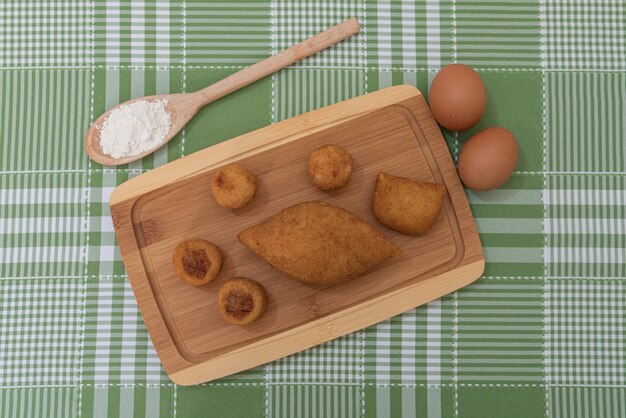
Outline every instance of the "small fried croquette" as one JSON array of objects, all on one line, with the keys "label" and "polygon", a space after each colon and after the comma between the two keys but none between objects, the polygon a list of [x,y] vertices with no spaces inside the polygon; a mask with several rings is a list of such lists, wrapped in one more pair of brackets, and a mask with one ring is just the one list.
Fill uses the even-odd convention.
[{"label": "small fried croquette", "polygon": [[381,223],[392,229],[406,234],[415,235],[430,230],[437,218],[442,206],[446,188],[443,184],[427,183],[389,175],[382,172],[378,174],[375,190],[373,196],[373,210],[375,215]]},{"label": "small fried croquette", "polygon": [[323,202],[314,201],[301,203],[287,208],[259,224],[247,228],[238,235],[240,242],[275,268],[292,278],[305,283],[315,285],[331,285],[359,276],[384,260],[400,254],[400,249],[370,225],[359,217],[343,209]]},{"label": "small fried croquette", "polygon": [[246,325],[251,323],[263,315],[267,306],[267,295],[264,287],[255,281],[247,278],[234,278],[225,282],[218,291],[218,306],[224,320],[235,325]]},{"label": "small fried croquette", "polygon": [[352,170],[352,156],[345,149],[333,144],[329,144],[318,148],[310,154],[307,166],[309,176],[311,180],[320,190],[325,191],[335,190],[344,186],[350,181]]},{"label": "small fried croquette", "polygon": [[194,286],[202,286],[212,281],[218,274],[221,268],[222,257],[218,248],[213,244],[207,241],[200,239],[191,239],[178,244],[173,253],[173,265],[176,272],[185,282]]},{"label": "small fried croquette", "polygon": [[249,172],[246,168],[236,164],[229,164],[219,169],[213,177],[211,181],[211,189],[214,197],[219,205],[226,208],[235,209],[243,208],[254,197],[257,188],[256,181],[256,176]]}]

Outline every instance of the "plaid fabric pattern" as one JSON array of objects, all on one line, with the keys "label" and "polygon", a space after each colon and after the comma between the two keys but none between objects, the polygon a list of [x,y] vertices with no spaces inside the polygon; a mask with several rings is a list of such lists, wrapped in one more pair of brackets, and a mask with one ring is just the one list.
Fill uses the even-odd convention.
[{"label": "plaid fabric pattern", "polygon": [[2,67],[49,66],[82,66],[89,63],[89,2],[84,1],[60,2],[51,2],[39,0],[9,1],[0,2],[0,63]]},{"label": "plaid fabric pattern", "polygon": [[87,282],[86,295],[84,339],[83,348],[84,352],[83,379],[100,384],[112,382],[133,383],[159,383],[168,381],[150,341],[127,278],[116,276],[109,280],[101,279]]},{"label": "plaid fabric pattern", "polygon": [[425,384],[438,385],[442,382],[451,382],[453,374],[453,350],[454,341],[451,337],[453,324],[453,300],[448,297],[441,300],[429,303],[425,309],[412,310],[366,330],[364,337],[364,368],[366,381],[371,384]]},{"label": "plaid fabric pattern", "polygon": [[456,349],[457,379],[459,383],[473,382],[485,382],[503,384],[543,384],[543,351],[541,345],[543,338],[543,318],[542,314],[543,294],[543,286],[540,280],[499,280],[487,279],[470,288],[458,292]]},{"label": "plaid fabric pattern", "polygon": [[104,386],[85,386],[81,393],[81,402],[79,412],[80,416],[99,418],[132,416],[137,417],[152,417],[156,418],[173,416],[177,412],[176,403],[176,391],[170,386],[146,385],[123,386],[108,385]]},{"label": "plaid fabric pattern", "polygon": [[[626,417],[624,309],[626,277],[625,183],[626,19],[623,2],[425,0],[262,1],[134,0],[56,2],[34,0],[1,2],[0,13],[0,417],[216,416],[315,417]],[[426,95],[437,70],[452,62],[463,62],[477,69],[488,91],[488,109],[478,125],[467,132],[442,131],[455,161],[464,142],[477,131],[495,124],[509,128],[520,142],[520,157],[513,177],[500,189],[489,192],[466,191],[479,230],[487,264],[483,278],[464,289],[376,325],[284,359],[193,388],[174,385],[162,369],[136,305],[113,233],[108,201],[114,187],[146,171],[232,137],[326,105],[394,85],[411,84]],[[89,160],[82,149],[82,135],[91,122],[106,109],[130,98],[159,93],[196,91],[351,16],[362,23],[362,34],[207,106],[169,145],[140,161],[116,168],[103,167]]]},{"label": "plaid fabric pattern", "polygon": [[119,172],[108,172],[94,173],[90,174],[89,219],[89,251],[87,265],[87,273],[89,278],[98,277],[108,278],[126,275],[120,252],[118,247],[110,214],[110,208],[108,202],[112,191],[116,185],[130,178],[132,174],[123,171]]},{"label": "plaid fabric pattern", "polygon": [[197,0],[186,3],[185,30],[185,62],[191,65],[210,65],[233,66],[250,65],[266,57],[271,53],[270,36],[270,28],[268,24],[268,17],[270,13],[270,4],[265,2],[231,2],[214,3]]},{"label": "plaid fabric pattern", "polygon": [[0,142],[0,157],[3,169],[15,171],[50,170],[67,170],[82,169],[86,167],[87,160],[80,142],[75,140],[89,127],[90,74],[88,70],[56,69],[55,70],[11,71],[1,71],[0,76],[0,88],[2,92],[2,114],[0,119],[4,138],[13,138]]},{"label": "plaid fabric pattern", "polygon": [[484,254],[487,263],[485,274],[491,277],[542,277],[544,268],[543,257],[544,249],[542,193],[542,178],[521,175],[512,177],[505,187],[495,191],[485,193],[467,192],[481,237]]},{"label": "plaid fabric pattern", "polygon": [[0,413],[6,417],[15,416],[19,417],[23,416],[50,417],[68,417],[72,416],[75,409],[75,402],[77,390],[75,388],[59,387],[35,387],[31,388],[3,389],[0,393]]},{"label": "plaid fabric pattern", "polygon": [[438,67],[442,61],[451,62],[453,46],[452,28],[453,24],[451,17],[452,8],[432,2],[417,2],[401,0],[384,0],[367,4],[367,55],[369,64],[375,64],[381,68],[399,68],[410,69],[428,67],[434,68]]},{"label": "plaid fabric pattern", "polygon": [[4,280],[0,285],[0,333],[3,337],[0,343],[0,384],[4,387],[19,386],[71,385],[77,383],[79,367],[79,344],[80,324],[82,313],[80,303],[80,287],[75,279],[61,279],[57,281],[49,279]]},{"label": "plaid fabric pattern", "polygon": [[566,69],[583,69],[587,70],[606,69],[625,70],[624,56],[626,52],[626,42],[624,38],[624,32],[626,28],[626,7],[622,1],[574,2],[565,0],[546,1],[543,7],[545,32],[546,56],[546,65],[551,68]]},{"label": "plaid fabric pattern", "polygon": [[316,417],[347,417],[358,416],[361,406],[361,393],[359,387],[334,385],[328,386],[296,385],[271,386],[267,410],[268,416],[283,417],[307,416]]},{"label": "plaid fabric pattern", "polygon": [[[272,18],[273,37],[272,42],[275,52],[285,49],[325,29],[353,16],[360,18],[363,12],[363,3],[355,0],[350,0],[339,2],[325,2],[290,0],[279,0],[273,3]],[[366,59],[364,37],[353,37],[300,63],[296,63],[294,67],[350,67],[365,66]]]},{"label": "plaid fabric pattern", "polygon": [[624,283],[601,280],[592,282],[579,281],[556,280],[548,285],[547,298],[549,302],[546,313],[547,365],[546,370],[549,381],[558,384],[624,385],[624,368],[626,364],[624,318],[624,310],[613,310],[607,311],[606,306],[619,306],[625,300]]},{"label": "plaid fabric pattern", "polygon": [[548,206],[548,217],[545,222],[549,248],[545,252],[548,273],[553,277],[623,278],[626,274],[626,240],[624,204],[626,201],[624,176],[556,176],[548,181],[549,189],[545,190],[545,201]]},{"label": "plaid fabric pattern", "polygon": [[184,57],[184,43],[182,3],[153,0],[141,1],[118,1],[96,2],[92,4],[91,17],[93,21],[91,26],[92,46],[92,58],[96,64],[111,66],[128,65],[133,66],[156,65],[161,66],[180,65]]},{"label": "plaid fabric pattern", "polygon": [[[626,389],[622,388],[600,388],[596,387],[588,388],[580,388],[557,387],[550,390],[550,402],[548,411],[552,416],[575,417],[603,416],[610,417],[619,417],[626,416]],[[584,399],[586,402],[577,402],[578,399]]]},{"label": "plaid fabric pattern", "polygon": [[494,68],[535,68],[540,66],[540,29],[541,25],[537,2],[529,1],[510,1],[493,4],[487,4],[481,1],[473,1],[461,0],[457,2],[452,1],[451,9],[454,14],[453,39],[454,55],[458,61],[475,67]]},{"label": "plaid fabric pattern", "polygon": [[547,133],[550,145],[547,151],[547,166],[549,170],[570,172],[621,173],[626,170],[626,163],[623,157],[626,146],[626,120],[623,108],[626,92],[626,73],[559,73],[549,74],[546,81],[547,104],[546,109],[547,122],[550,129]]},{"label": "plaid fabric pattern", "polygon": [[357,332],[344,337],[307,350],[296,356],[290,356],[275,362],[268,368],[266,378],[268,382],[273,384],[308,383],[332,383],[349,384],[360,380],[361,362],[355,354],[360,352],[362,335]]},{"label": "plaid fabric pattern", "polygon": [[0,174],[0,231],[2,254],[0,261],[0,277],[10,278],[31,277],[82,277],[85,263],[85,202],[87,197],[86,176],[80,173],[44,174],[33,173],[24,175],[16,174]]},{"label": "plaid fabric pattern", "polygon": [[275,106],[277,121],[282,120],[334,103],[363,94],[367,89],[365,82],[366,76],[362,71],[350,70],[302,69],[289,69],[275,76],[276,82],[276,102]]}]

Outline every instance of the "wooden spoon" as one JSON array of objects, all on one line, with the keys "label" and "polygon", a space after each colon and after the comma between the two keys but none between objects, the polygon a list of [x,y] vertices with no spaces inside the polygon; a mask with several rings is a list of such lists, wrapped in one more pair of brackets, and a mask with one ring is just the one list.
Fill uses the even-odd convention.
[{"label": "wooden spoon", "polygon": [[[178,133],[203,106],[309,56],[314,54],[358,33],[360,29],[359,23],[354,17],[340,24],[316,35],[275,55],[237,72],[201,90],[190,93],[168,94],[148,96],[129,100],[110,109],[99,117],[91,126],[86,133],[84,141],[84,147],[87,153],[94,161],[107,166],[126,164],[144,157],[164,145]],[[170,114],[172,125],[166,138],[154,148],[134,156],[122,158],[115,158],[103,152],[100,145],[100,129],[111,111],[123,105],[132,103],[139,100],[163,100],[167,102],[166,109]]]}]

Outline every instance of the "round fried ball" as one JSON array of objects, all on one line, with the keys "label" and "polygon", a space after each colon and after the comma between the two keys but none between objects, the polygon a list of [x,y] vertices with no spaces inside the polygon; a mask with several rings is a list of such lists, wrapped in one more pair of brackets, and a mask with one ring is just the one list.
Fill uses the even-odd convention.
[{"label": "round fried ball", "polygon": [[207,241],[200,239],[191,239],[178,244],[173,253],[173,265],[176,272],[185,282],[194,286],[202,286],[212,281],[218,274],[221,268],[222,257],[218,247]]},{"label": "round fried ball", "polygon": [[311,180],[320,190],[325,191],[336,190],[346,185],[350,181],[352,170],[352,156],[345,149],[333,144],[328,144],[317,149],[310,154],[308,161],[308,173]]},{"label": "round fried ball", "polygon": [[214,197],[219,205],[226,208],[235,209],[243,208],[254,197],[257,188],[256,181],[256,176],[249,172],[246,168],[236,164],[229,164],[219,169],[213,177],[211,181],[211,189]]},{"label": "round fried ball", "polygon": [[264,287],[254,280],[240,277],[231,279],[223,284],[218,293],[218,306],[224,320],[235,325],[246,325],[251,323],[263,315],[267,306],[267,295]]}]

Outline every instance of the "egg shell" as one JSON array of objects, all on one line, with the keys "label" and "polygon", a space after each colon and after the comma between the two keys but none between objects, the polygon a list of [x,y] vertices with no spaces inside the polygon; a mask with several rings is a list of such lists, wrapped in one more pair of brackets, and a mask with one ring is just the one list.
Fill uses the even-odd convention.
[{"label": "egg shell", "polygon": [[492,127],[480,131],[467,140],[461,150],[458,160],[458,172],[463,183],[472,190],[483,191],[491,190],[501,186],[509,179],[516,166],[518,155],[518,144],[513,134],[505,128],[497,127]]},{"label": "egg shell", "polygon": [[471,68],[463,64],[452,64],[443,68],[434,78],[429,93],[430,108],[437,122],[445,128],[454,131],[460,131],[468,129],[477,124],[485,112],[487,101],[486,91],[480,76]]}]

